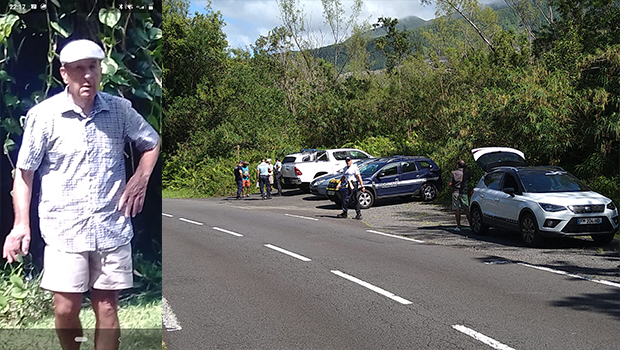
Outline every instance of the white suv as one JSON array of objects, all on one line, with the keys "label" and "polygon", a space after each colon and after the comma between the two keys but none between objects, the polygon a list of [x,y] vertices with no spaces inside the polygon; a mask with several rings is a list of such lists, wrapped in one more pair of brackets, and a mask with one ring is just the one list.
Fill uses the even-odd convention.
[{"label": "white suv", "polygon": [[292,186],[301,188],[305,192],[310,193],[310,184],[314,179],[327,174],[334,174],[339,170],[345,168],[345,158],[349,157],[354,160],[362,160],[374,157],[365,152],[358,149],[346,148],[339,149],[317,150],[313,149],[308,152],[304,152],[288,155],[284,158],[283,165],[282,180],[284,185],[289,188]]},{"label": "white suv", "polygon": [[524,154],[517,150],[509,148],[492,147],[471,150],[474,158],[480,167],[486,172],[472,192],[471,201],[471,230],[477,234],[486,234],[490,225],[518,231],[526,245],[531,246],[539,245],[545,237],[578,236],[591,236],[596,243],[603,245],[610,243],[618,227],[618,209],[610,199],[598,193],[592,191],[575,177],[561,168],[552,166],[530,167],[525,166]]}]

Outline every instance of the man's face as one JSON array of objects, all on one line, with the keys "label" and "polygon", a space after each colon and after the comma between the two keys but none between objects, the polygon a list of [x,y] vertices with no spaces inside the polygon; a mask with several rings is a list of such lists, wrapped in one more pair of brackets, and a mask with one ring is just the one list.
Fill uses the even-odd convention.
[{"label": "man's face", "polygon": [[70,93],[74,96],[86,99],[93,99],[97,92],[101,79],[101,67],[98,59],[85,59],[74,62],[65,64],[59,69],[64,82],[68,87]]},{"label": "man's face", "polygon": [[349,168],[352,164],[352,160],[346,160],[346,164]]}]

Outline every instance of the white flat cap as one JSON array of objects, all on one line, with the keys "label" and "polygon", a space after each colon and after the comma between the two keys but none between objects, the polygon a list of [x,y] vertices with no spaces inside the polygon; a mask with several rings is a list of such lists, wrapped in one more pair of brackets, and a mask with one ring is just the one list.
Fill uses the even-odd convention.
[{"label": "white flat cap", "polygon": [[99,45],[92,41],[84,39],[76,40],[70,42],[64,46],[60,53],[60,62],[64,64],[65,63],[70,63],[78,61],[84,59],[90,59],[92,58],[101,60],[105,58],[104,52]]},{"label": "white flat cap", "polygon": [[270,159],[265,160],[268,162],[269,162],[273,161]]}]

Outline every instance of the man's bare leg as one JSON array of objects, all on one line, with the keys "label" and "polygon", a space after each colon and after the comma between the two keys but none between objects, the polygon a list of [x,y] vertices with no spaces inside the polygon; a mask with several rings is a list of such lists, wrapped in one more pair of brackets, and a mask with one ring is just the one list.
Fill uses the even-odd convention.
[{"label": "man's bare leg", "polygon": [[82,326],[79,319],[79,315],[82,299],[82,293],[64,293],[54,292],[54,310],[56,331],[63,350],[79,350],[81,343],[76,341],[75,338],[83,336]]},{"label": "man's bare leg", "polygon": [[94,289],[91,292],[91,300],[93,309],[96,317],[95,346],[95,350],[119,350],[120,328],[117,311],[118,305],[119,291],[98,290]]}]

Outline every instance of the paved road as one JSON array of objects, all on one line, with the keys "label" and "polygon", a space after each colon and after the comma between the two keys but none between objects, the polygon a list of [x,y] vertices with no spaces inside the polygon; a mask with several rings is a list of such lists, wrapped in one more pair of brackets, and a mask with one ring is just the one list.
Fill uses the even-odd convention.
[{"label": "paved road", "polygon": [[239,201],[225,199],[163,200],[163,217],[165,324],[171,330],[163,335],[169,349],[536,349],[620,349],[620,284],[603,284],[542,270],[526,263],[514,263],[483,252],[401,235],[385,235],[390,231],[368,224],[381,209],[365,211],[365,221],[335,219],[338,209],[327,202],[297,196],[264,201],[255,198]]}]

